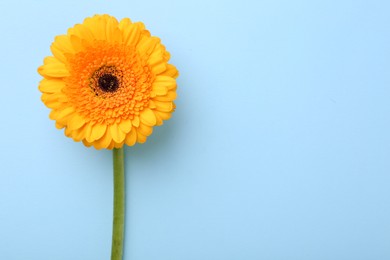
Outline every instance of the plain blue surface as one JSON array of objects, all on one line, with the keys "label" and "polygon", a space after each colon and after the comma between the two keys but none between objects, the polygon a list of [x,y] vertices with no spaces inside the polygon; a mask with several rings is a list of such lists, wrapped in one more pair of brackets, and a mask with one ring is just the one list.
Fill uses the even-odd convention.
[{"label": "plain blue surface", "polygon": [[40,77],[36,71],[45,56],[50,55],[49,47],[55,35],[62,34],[71,26],[96,13],[108,13],[119,18],[129,17],[135,21],[143,21],[152,34],[160,37],[172,55],[171,61],[180,69],[177,109],[172,119],[155,131],[146,144],[126,148],[127,215],[126,222],[125,260],[285,260],[327,259],[336,260],[390,260],[390,3],[384,0],[291,1],[287,0],[249,1],[180,1],[47,1],[2,1],[0,21],[1,124],[0,189],[0,260],[105,260],[110,258],[112,214],[112,177],[111,152],[89,149],[65,137],[48,118],[49,111],[41,102],[37,87]]}]

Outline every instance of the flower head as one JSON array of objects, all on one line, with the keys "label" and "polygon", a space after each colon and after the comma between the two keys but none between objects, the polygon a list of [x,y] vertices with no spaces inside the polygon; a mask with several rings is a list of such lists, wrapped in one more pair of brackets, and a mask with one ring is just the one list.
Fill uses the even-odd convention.
[{"label": "flower head", "polygon": [[108,149],[119,148],[126,144],[132,147],[136,142],[143,143],[152,132],[153,126],[162,124],[164,120],[169,119],[175,108],[174,100],[176,96],[176,79],[179,73],[174,66],[168,63],[170,56],[158,38],[150,35],[141,22],[132,23],[127,17],[119,22],[113,17],[108,15],[97,15],[90,18],[86,18],[82,24],[77,24],[64,35],[57,36],[51,46],[52,56],[46,57],[43,65],[39,67],[38,72],[44,77],[39,85],[39,89],[42,93],[42,100],[47,107],[51,109],[50,118],[56,121],[56,127],[60,129],[65,128],[65,135],[76,141],[81,141],[87,146],[93,146],[98,149],[106,148]]}]

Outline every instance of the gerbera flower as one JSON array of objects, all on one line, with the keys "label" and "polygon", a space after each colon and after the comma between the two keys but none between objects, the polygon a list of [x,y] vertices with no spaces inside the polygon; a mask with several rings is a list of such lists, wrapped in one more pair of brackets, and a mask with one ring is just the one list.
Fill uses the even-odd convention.
[{"label": "gerbera flower", "polygon": [[108,149],[119,148],[126,144],[132,147],[136,142],[143,143],[152,132],[153,126],[162,124],[164,120],[169,119],[175,108],[173,101],[176,97],[176,79],[178,72],[174,66],[168,63],[170,56],[158,37],[152,37],[141,22],[132,23],[127,17],[119,22],[113,17],[108,15],[96,15],[69,29],[66,35],[57,36],[51,46],[52,56],[46,57],[43,64],[37,71],[45,78],[40,82],[39,89],[42,93],[42,100],[47,107],[51,109],[50,118],[56,121],[56,127],[60,129],[65,128],[65,135],[76,141],[81,141],[87,146],[93,146],[98,149],[106,148]]}]

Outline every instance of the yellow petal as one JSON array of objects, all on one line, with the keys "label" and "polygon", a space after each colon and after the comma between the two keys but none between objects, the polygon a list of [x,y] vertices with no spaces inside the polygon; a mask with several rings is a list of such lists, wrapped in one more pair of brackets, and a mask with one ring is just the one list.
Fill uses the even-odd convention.
[{"label": "yellow petal", "polygon": [[102,16],[97,16],[99,15],[92,17],[90,17],[85,19],[83,25],[85,25],[91,32],[96,40],[106,40],[106,19]]},{"label": "yellow petal", "polygon": [[64,136],[71,137],[72,137],[72,130],[69,130],[69,128],[65,128],[64,134],[66,135]]},{"label": "yellow petal", "polygon": [[160,39],[156,37],[154,37],[142,36],[140,40],[137,45],[137,49],[141,56],[149,56],[153,51],[156,45],[160,43]]},{"label": "yellow petal", "polygon": [[136,143],[137,137],[136,131],[133,127],[132,130],[126,135],[125,142],[128,146],[132,146]]},{"label": "yellow petal", "polygon": [[91,147],[92,145],[92,143],[90,143],[84,139],[83,141],[82,139],[83,144],[88,147]]},{"label": "yellow petal", "polygon": [[163,121],[161,117],[156,113],[155,115],[156,117],[156,125],[159,126],[163,124]]},{"label": "yellow petal", "polygon": [[62,110],[52,110],[49,115],[49,118],[53,120],[56,120],[59,124],[63,125],[67,125],[67,123],[69,120],[74,115],[72,115],[74,111],[73,108],[69,107],[66,108]]},{"label": "yellow petal", "polygon": [[154,109],[156,108],[156,106],[153,100],[151,98],[149,101],[149,108]]},{"label": "yellow petal", "polygon": [[72,47],[69,37],[66,35],[59,35],[57,36],[56,36],[54,41],[52,45],[52,46],[56,48],[60,51],[64,53],[74,53],[74,49]]},{"label": "yellow petal", "polygon": [[86,123],[84,118],[83,118],[79,115],[75,113],[68,123],[68,125],[67,127],[71,129],[69,130],[74,130],[78,129],[84,125]]},{"label": "yellow petal", "polygon": [[89,28],[85,26],[82,24],[77,24],[67,32],[69,33],[67,34],[73,34],[77,36],[79,38],[84,40],[89,43],[93,43],[94,39],[94,37]]},{"label": "yellow petal", "polygon": [[108,145],[107,149],[112,150],[115,146],[115,142],[113,141]]},{"label": "yellow petal", "polygon": [[156,115],[157,115],[163,120],[167,120],[171,118],[172,114],[170,113],[163,112],[157,111],[155,111]]},{"label": "yellow petal", "polygon": [[138,132],[145,136],[150,136],[152,134],[153,130],[153,128],[149,126],[142,124],[137,128],[137,130]]},{"label": "yellow petal", "polygon": [[162,87],[162,86],[169,90],[177,89],[176,88],[176,80],[173,78],[169,76],[163,75],[158,75],[153,83],[153,88],[156,86]]},{"label": "yellow petal", "polygon": [[143,110],[140,115],[141,122],[149,126],[154,126],[156,123],[156,118],[154,113],[151,109],[147,108]]},{"label": "yellow petal", "polygon": [[141,33],[144,29],[145,28],[143,22],[131,23],[130,19],[124,19],[120,22],[119,27],[122,31],[123,42],[128,46],[132,46],[135,47],[141,35]]},{"label": "yellow petal", "polygon": [[65,82],[61,79],[48,79],[44,78],[40,83],[39,85],[39,89],[41,92],[50,93],[54,93],[58,92],[65,86]]},{"label": "yellow petal", "polygon": [[64,53],[58,49],[54,47],[53,46],[53,45],[50,47],[53,54],[55,58],[56,58],[63,63],[66,63],[67,61],[67,59]]},{"label": "yellow petal", "polygon": [[136,127],[138,127],[140,122],[138,115],[137,117],[136,115],[132,121],[132,125]]},{"label": "yellow petal", "polygon": [[76,52],[79,52],[83,50],[84,48],[84,47],[83,43],[82,38],[79,37],[75,35],[71,35],[70,38],[72,45]]},{"label": "yellow petal", "polygon": [[67,102],[62,100],[63,93],[59,93],[51,94],[53,93],[47,94],[48,93],[43,93],[41,99],[46,106],[52,109],[60,109],[65,106]]},{"label": "yellow petal", "polygon": [[120,143],[114,143],[114,148],[119,148],[123,147],[123,146],[125,142],[123,141]]},{"label": "yellow petal", "polygon": [[76,130],[73,131],[73,140],[78,141],[80,141],[86,138],[86,133],[89,132],[90,132],[91,126],[91,124],[85,124],[85,125]]},{"label": "yellow petal", "polygon": [[107,129],[107,125],[103,124],[98,124],[98,123],[94,125],[91,132],[91,137],[94,141],[99,139],[103,136]]},{"label": "yellow petal", "polygon": [[57,59],[55,57],[49,56],[44,59],[44,65],[40,66],[38,69],[38,73],[43,76],[52,77],[57,77],[55,78],[62,77],[66,77],[70,75],[70,74],[66,67],[64,63],[62,63]]},{"label": "yellow petal", "polygon": [[53,120],[56,120],[58,117],[58,112],[60,111],[56,110],[52,110],[49,114],[49,118]]},{"label": "yellow petal", "polygon": [[173,106],[173,102],[169,102],[155,101],[156,109],[157,111],[166,112],[172,112],[173,108],[174,108]]},{"label": "yellow petal", "polygon": [[85,124],[87,125],[87,126],[85,130],[85,138],[88,142],[92,144],[95,140],[92,137],[92,129],[94,126],[94,124],[90,122]]},{"label": "yellow petal", "polygon": [[66,107],[65,109],[58,111],[57,118],[64,118],[74,113],[75,111],[73,107]]},{"label": "yellow petal", "polygon": [[74,50],[69,38],[67,35],[58,35],[60,36],[56,36],[55,39],[50,48],[54,56],[59,60],[64,63],[67,61],[66,54],[71,54],[75,53],[75,50]]},{"label": "yellow petal", "polygon": [[147,138],[146,136],[141,134],[141,133],[137,131],[137,142],[141,143],[145,143],[147,139]]},{"label": "yellow petal", "polygon": [[131,19],[127,18],[124,18],[119,22],[118,27],[122,30],[127,27],[131,25],[132,23]]},{"label": "yellow petal", "polygon": [[132,127],[132,125],[131,120],[122,120],[119,124],[119,126],[123,133],[124,132],[126,134],[130,132]]},{"label": "yellow petal", "polygon": [[112,137],[111,136],[110,131],[106,131],[102,138],[101,138],[95,142],[94,143],[94,144],[97,149],[101,149],[106,148],[109,146],[112,141]]},{"label": "yellow petal", "polygon": [[156,75],[157,75],[166,71],[167,67],[167,60],[166,60],[164,55],[165,51],[165,47],[160,44],[157,44],[155,48],[152,53],[151,53],[149,58],[148,61],[149,66],[152,68],[152,72]]},{"label": "yellow petal", "polygon": [[168,93],[164,96],[157,96],[152,99],[155,101],[172,101],[176,99],[177,95],[178,94],[174,91],[168,91]]},{"label": "yellow petal", "polygon": [[162,84],[153,84],[152,89],[152,90],[157,96],[161,96],[166,95],[168,91],[167,87]]},{"label": "yellow petal", "polygon": [[118,143],[120,143],[125,139],[126,135],[122,132],[117,124],[113,124],[109,126],[108,126],[113,140]]},{"label": "yellow petal", "polygon": [[65,96],[62,92],[58,92],[56,93],[43,93],[41,98],[44,103],[52,101],[64,103],[66,103],[68,100],[67,96]]},{"label": "yellow petal", "polygon": [[162,63],[159,63],[151,67],[152,74],[153,72],[156,76],[157,75],[165,71],[166,69],[166,63],[160,62]]},{"label": "yellow petal", "polygon": [[56,121],[55,126],[57,129],[61,129],[65,127],[65,126],[57,122]]},{"label": "yellow petal", "polygon": [[163,55],[165,60],[168,61],[169,60],[171,56],[169,52],[165,50]]},{"label": "yellow petal", "polygon": [[167,64],[166,72],[165,70],[162,74],[162,75],[171,76],[169,77],[177,78],[179,75],[179,73],[175,66],[171,65],[172,64]]},{"label": "yellow petal", "polygon": [[118,22],[114,17],[110,17],[107,21],[106,28],[106,37],[110,42],[114,42],[117,43],[121,42],[122,38],[121,32],[118,27]]}]

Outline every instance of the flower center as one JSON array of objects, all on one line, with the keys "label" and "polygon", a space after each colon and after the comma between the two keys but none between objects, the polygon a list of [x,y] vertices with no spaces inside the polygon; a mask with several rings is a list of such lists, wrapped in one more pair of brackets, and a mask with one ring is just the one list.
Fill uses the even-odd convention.
[{"label": "flower center", "polygon": [[102,91],[103,90],[105,92],[114,92],[118,89],[119,85],[118,78],[115,76],[111,74],[104,74],[100,76],[98,80],[98,85]]},{"label": "flower center", "polygon": [[152,85],[154,78],[151,69],[144,58],[140,57],[134,49],[125,46],[98,42],[97,46],[90,47],[84,51],[76,54],[70,60],[69,64],[71,75],[66,79],[67,87],[63,89],[73,106],[90,122],[97,123],[95,122],[103,123],[107,125],[118,123],[122,120],[134,119],[140,115],[141,111],[149,106],[149,100],[151,99]]}]

